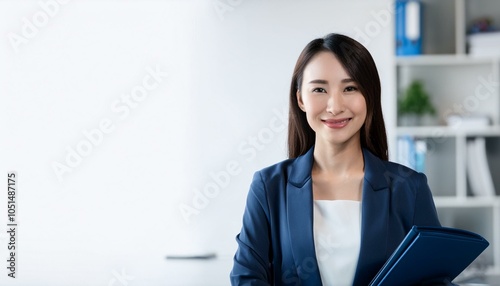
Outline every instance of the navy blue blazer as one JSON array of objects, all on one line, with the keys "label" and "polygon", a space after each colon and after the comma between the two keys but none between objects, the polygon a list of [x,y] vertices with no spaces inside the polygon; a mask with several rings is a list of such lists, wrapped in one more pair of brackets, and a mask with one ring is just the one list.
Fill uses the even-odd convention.
[{"label": "navy blue blazer", "polygon": [[[313,232],[313,202],[311,173],[313,162],[313,147],[304,155],[294,159],[290,159],[256,172],[248,194],[241,232],[236,237],[238,249],[234,257],[234,264],[230,276],[232,285],[322,285],[315,252]],[[361,247],[353,285],[368,285],[413,225],[440,226],[431,192],[428,186],[426,176],[396,163],[381,160],[366,149],[363,150],[365,172],[362,191]]]}]

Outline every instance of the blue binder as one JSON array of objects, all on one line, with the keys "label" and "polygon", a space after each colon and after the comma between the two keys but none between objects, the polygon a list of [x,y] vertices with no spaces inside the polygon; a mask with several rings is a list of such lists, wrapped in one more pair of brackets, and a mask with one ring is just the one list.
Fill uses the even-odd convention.
[{"label": "blue binder", "polygon": [[417,55],[422,54],[422,2],[415,0],[397,0],[395,3],[395,23],[396,29],[395,33],[396,39],[396,55],[402,56],[409,55]]},{"label": "blue binder", "polygon": [[384,286],[397,285],[418,285],[435,282],[443,283],[445,281],[450,283],[488,247],[488,241],[478,234],[468,231],[459,229],[443,227],[427,227],[413,226],[413,227],[398,247],[371,282],[370,285]]}]

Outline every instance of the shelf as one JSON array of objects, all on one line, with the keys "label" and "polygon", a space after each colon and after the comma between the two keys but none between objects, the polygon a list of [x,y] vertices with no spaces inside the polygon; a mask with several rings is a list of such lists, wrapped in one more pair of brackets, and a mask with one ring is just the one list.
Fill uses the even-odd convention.
[{"label": "shelf", "polygon": [[500,197],[445,197],[435,196],[434,201],[437,208],[466,208],[487,207],[500,207]]},{"label": "shelf", "polygon": [[486,56],[482,57],[478,56],[461,55],[451,54],[446,55],[428,55],[406,56],[400,56],[396,57],[396,64],[399,66],[418,66],[416,65],[425,66],[450,65],[468,65],[487,64],[491,64],[499,62],[499,58],[494,56]]},{"label": "shelf", "polygon": [[445,126],[417,126],[415,127],[397,127],[397,135],[400,136],[407,135],[421,137],[432,137],[436,138],[440,137],[471,136],[486,136],[484,137],[493,136],[500,136],[500,126],[494,126],[471,128],[466,128],[458,129],[453,127]]}]

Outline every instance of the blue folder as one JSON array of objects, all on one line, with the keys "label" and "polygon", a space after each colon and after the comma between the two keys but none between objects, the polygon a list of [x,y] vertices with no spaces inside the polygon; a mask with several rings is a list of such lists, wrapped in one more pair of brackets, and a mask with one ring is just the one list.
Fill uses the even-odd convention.
[{"label": "blue folder", "polygon": [[[422,54],[422,14],[423,6],[421,1],[417,0],[397,0],[395,3],[395,23],[396,31],[395,29],[396,45],[396,55],[400,56],[417,55]],[[417,33],[415,34],[408,34],[409,29]],[[413,27],[412,30],[408,28]]]},{"label": "blue folder", "polygon": [[489,242],[478,234],[468,231],[460,229],[443,227],[427,227],[413,226],[404,239],[369,285],[385,286],[394,285],[417,285],[435,282],[440,283],[446,281],[450,283],[488,247]]}]

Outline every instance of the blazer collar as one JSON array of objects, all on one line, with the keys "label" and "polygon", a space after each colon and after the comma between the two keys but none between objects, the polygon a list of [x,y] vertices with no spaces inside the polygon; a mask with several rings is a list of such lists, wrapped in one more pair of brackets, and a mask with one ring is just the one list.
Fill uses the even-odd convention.
[{"label": "blazer collar", "polygon": [[373,190],[376,191],[380,190],[385,189],[389,186],[388,178],[386,172],[386,168],[382,160],[377,157],[368,150],[363,148],[364,164],[365,165],[364,172],[365,170],[364,180],[369,183]]},{"label": "blazer collar", "polygon": [[311,173],[313,165],[314,159],[314,146],[308,150],[304,155],[297,157],[289,167],[288,170],[288,181],[292,184],[299,188],[301,188],[311,177]]},{"label": "blazer collar", "polygon": [[[364,148],[362,150],[364,159],[365,169],[365,179],[371,186],[373,190],[377,191],[388,187],[388,181],[385,174],[385,167],[382,161],[368,150]],[[314,160],[314,145],[304,155],[297,157],[289,167],[288,172],[288,181],[297,187],[301,188],[311,177],[311,173]]]},{"label": "blazer collar", "polygon": [[[313,219],[313,202],[311,172],[314,160],[314,145],[308,152],[294,160],[287,169],[288,183],[286,188],[288,225],[291,246],[295,263],[300,280],[309,285],[320,285],[321,280],[318,267],[314,244]],[[389,185],[385,175],[386,169],[382,161],[365,148],[363,151],[365,171],[362,194],[361,248],[355,276],[354,285],[368,284],[364,270],[376,263],[378,258],[386,256],[386,244],[388,232],[389,210]]]}]

